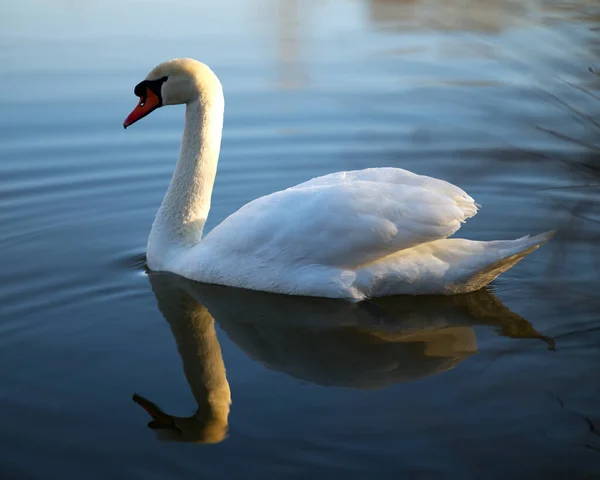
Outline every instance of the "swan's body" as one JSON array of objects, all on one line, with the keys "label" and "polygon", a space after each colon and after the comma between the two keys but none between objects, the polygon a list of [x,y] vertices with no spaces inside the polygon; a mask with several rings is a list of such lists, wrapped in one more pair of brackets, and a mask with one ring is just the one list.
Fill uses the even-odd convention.
[{"label": "swan's body", "polygon": [[[193,280],[278,293],[359,300],[397,294],[456,294],[479,289],[550,238],[551,233],[505,241],[482,242],[447,238],[458,230],[462,222],[476,214],[477,207],[472,198],[459,188],[449,183],[396,168],[379,168],[326,175],[252,201],[230,216],[202,239],[203,228],[207,218],[220,148],[224,103],[220,81],[206,65],[191,59],[176,59],[157,66],[135,90],[142,100],[123,125],[127,126],[161,105],[186,103],[186,117],[180,155],[171,183],[153,225],[148,244],[147,259],[150,270],[173,272]],[[147,97],[141,94],[147,86],[149,103],[154,91],[156,104],[148,106]]]}]

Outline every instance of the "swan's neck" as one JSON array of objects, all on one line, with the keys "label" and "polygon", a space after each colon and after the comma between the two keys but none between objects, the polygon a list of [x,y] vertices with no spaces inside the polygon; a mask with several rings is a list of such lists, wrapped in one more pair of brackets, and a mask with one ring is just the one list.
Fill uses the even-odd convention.
[{"label": "swan's neck", "polygon": [[222,131],[224,103],[221,91],[208,100],[203,97],[186,104],[185,123],[179,158],[167,192],[153,224],[148,243],[148,253],[149,261],[158,262],[170,251],[180,248],[189,248],[200,241],[209,211],[213,186],[216,174]]}]

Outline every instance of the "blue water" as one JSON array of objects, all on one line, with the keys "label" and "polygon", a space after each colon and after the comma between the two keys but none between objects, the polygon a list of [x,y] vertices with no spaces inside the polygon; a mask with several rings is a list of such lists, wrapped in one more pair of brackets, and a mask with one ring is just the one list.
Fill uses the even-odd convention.
[{"label": "blue water", "polygon": [[[376,0],[230,0],[218,2],[20,0],[0,4],[0,353],[0,472],[3,478],[524,478],[591,478],[600,474],[599,343],[600,235],[598,193],[600,162],[600,79],[588,69],[600,70],[599,13],[597,2]],[[163,108],[124,132],[121,122],[137,102],[132,89],[158,62],[187,55],[209,63],[222,80],[227,100],[223,143],[208,229],[251,199],[328,172],[377,166],[397,166],[452,181],[469,192],[484,208],[460,230],[463,237],[485,240],[516,237],[558,228],[556,238],[477,294],[450,298],[393,298],[358,306],[332,301],[288,298],[195,284],[167,275],[147,275],[144,266],[145,241],[178,155],[183,108]],[[192,416],[211,391],[211,374],[227,379],[232,401],[226,424],[211,432],[201,414],[173,429],[149,430],[150,416],[130,399],[136,392],[171,415]]]}]

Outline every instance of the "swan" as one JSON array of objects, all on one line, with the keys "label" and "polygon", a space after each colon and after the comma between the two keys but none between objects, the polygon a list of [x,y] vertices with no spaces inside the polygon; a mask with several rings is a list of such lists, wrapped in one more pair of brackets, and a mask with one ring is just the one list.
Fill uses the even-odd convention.
[{"label": "swan", "polygon": [[374,168],[329,174],[259,198],[242,207],[203,237],[203,229],[208,216],[220,149],[224,110],[224,98],[221,83],[208,66],[194,59],[180,58],[158,64],[133,91],[140,101],[123,123],[125,129],[161,106],[186,104],[185,123],[178,162],[166,194],[153,223],[147,245],[147,265],[150,270],[171,272],[196,281],[275,293],[318,297],[341,298],[353,301],[400,294],[458,294],[478,290],[550,239],[553,231],[512,240],[476,241],[448,237],[456,232],[462,223],[477,213],[478,204],[460,188],[445,181],[416,174],[400,168]]},{"label": "swan", "polygon": [[[281,295],[194,282],[170,273],[150,272],[148,276],[159,310],[169,325],[180,355],[184,373],[197,406],[194,414],[186,417],[171,415],[140,394],[134,394],[132,399],[151,416],[148,425],[161,440],[200,443],[218,443],[227,437],[232,396],[219,339],[223,333],[244,353],[267,368],[303,381],[323,386],[370,390],[385,388],[394,384],[415,381],[453,369],[466,359],[479,353],[474,326],[493,327],[500,335],[511,338],[543,341],[554,351],[554,340],[537,332],[531,323],[510,310],[486,288],[464,295],[431,297],[423,296],[396,296],[355,303],[342,300]],[[269,394],[258,390],[257,395]]]}]

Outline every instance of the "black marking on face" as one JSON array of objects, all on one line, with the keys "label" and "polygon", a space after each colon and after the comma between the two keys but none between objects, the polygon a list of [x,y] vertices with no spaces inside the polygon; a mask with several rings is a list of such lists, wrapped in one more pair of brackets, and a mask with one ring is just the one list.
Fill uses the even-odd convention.
[{"label": "black marking on face", "polygon": [[145,80],[139,83],[134,89],[134,94],[140,98],[145,99],[147,90],[151,90],[160,100],[160,105],[162,105],[162,101],[161,88],[163,83],[167,81],[168,77],[166,76],[156,80]]}]

